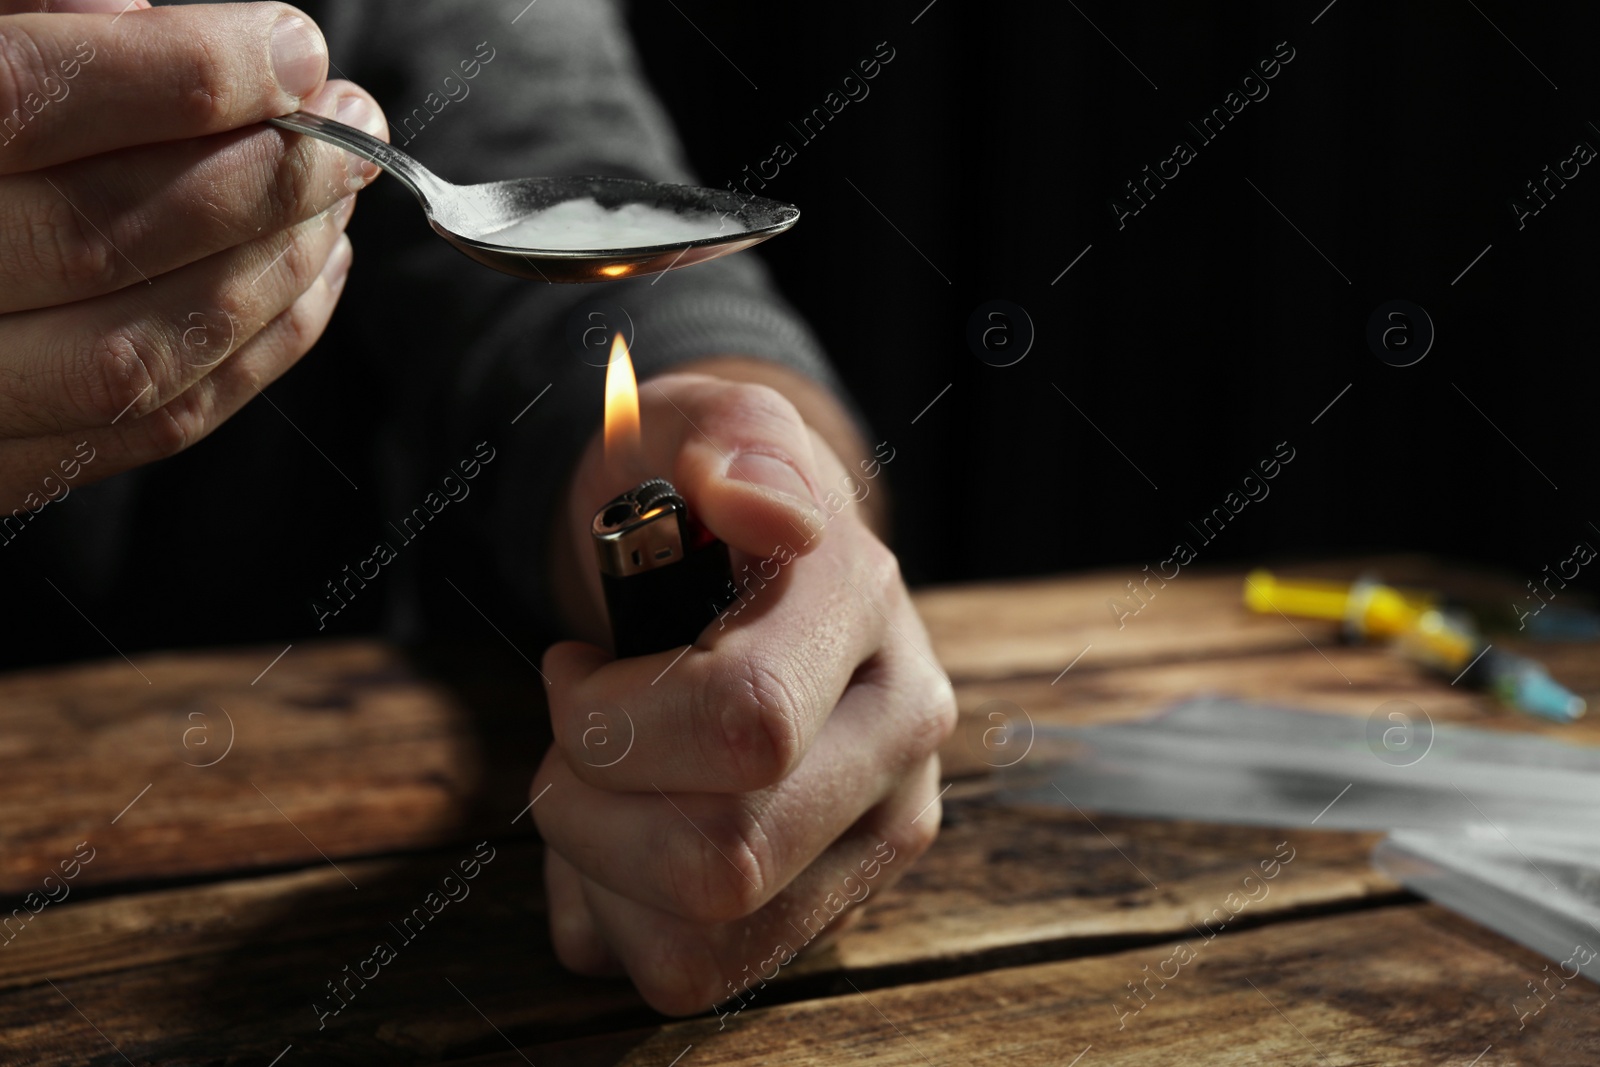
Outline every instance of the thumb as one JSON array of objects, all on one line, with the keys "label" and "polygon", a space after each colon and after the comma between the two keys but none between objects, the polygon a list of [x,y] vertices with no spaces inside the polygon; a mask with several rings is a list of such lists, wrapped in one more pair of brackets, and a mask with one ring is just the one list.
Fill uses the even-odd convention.
[{"label": "thumb", "polygon": [[782,394],[766,386],[725,381],[703,382],[673,399],[691,428],[681,436],[674,467],[675,483],[710,532],[737,550],[760,557],[774,555],[781,546],[796,555],[811,551],[820,541],[826,518],[818,503],[819,469],[810,431],[795,408]]},{"label": "thumb", "polygon": [[0,0],[0,14],[33,13],[42,12],[92,14],[118,14],[130,10],[150,8],[149,0]]}]

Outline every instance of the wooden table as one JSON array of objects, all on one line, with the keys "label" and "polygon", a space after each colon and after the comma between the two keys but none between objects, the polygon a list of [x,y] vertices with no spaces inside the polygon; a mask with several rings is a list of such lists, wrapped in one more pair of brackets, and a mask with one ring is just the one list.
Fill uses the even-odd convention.
[{"label": "wooden table", "polygon": [[[839,942],[795,962],[737,1017],[669,1021],[648,1010],[625,982],[573,978],[552,959],[526,788],[541,740],[539,684],[527,664],[486,627],[474,653],[421,661],[376,643],[297,644],[277,661],[278,648],[140,655],[0,677],[0,891],[16,914],[0,942],[0,1061],[8,1064],[389,1063],[706,1065],[796,1063],[1109,1065],[1139,1063],[1600,1064],[1600,988],[1576,980],[1522,1029],[1514,1006],[1545,961],[1500,937],[1406,893],[1368,865],[1375,835],[1147,821],[1002,805],[975,730],[959,729],[946,748],[945,828],[934,849]],[[1429,678],[1380,650],[1339,647],[1330,627],[1246,614],[1238,605],[1239,572],[1187,570],[1121,630],[1105,605],[1135,571],[926,591],[918,597],[967,718],[990,699],[1014,700],[1038,724],[1128,719],[1203,688],[1364,716],[1395,696],[1418,702],[1433,718],[1600,741],[1600,716],[1565,729],[1491,713],[1482,699]],[[320,1033],[313,1003],[380,941],[482,840],[494,851],[463,900],[447,905]],[[1131,990],[1286,837],[1298,851],[1268,898],[1223,932],[1130,1017]],[[1600,659],[1589,646],[1548,646],[1539,653],[1592,700],[1600,689]],[[1347,578],[1374,565],[1390,578],[1442,579],[1428,561],[1402,558],[1297,568]],[[44,877],[93,850],[69,883]],[[23,896],[53,885],[58,903]]]}]

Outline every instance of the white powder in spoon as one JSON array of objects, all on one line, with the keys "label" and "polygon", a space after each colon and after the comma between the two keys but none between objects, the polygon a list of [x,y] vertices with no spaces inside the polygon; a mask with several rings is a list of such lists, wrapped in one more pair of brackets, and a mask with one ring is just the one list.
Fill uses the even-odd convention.
[{"label": "white powder in spoon", "polygon": [[505,246],[541,250],[608,250],[678,243],[743,231],[737,220],[710,212],[680,213],[640,203],[630,203],[608,210],[591,197],[566,201],[524,217],[484,236],[484,240]]}]

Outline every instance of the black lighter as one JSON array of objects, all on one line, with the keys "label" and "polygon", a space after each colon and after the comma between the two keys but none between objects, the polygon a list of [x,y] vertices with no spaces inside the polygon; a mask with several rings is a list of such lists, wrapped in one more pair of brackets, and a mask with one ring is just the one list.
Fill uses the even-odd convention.
[{"label": "black lighter", "polygon": [[620,657],[643,655],[692,644],[702,630],[736,598],[728,548],[690,515],[684,499],[668,481],[659,478],[646,481],[610,501],[595,514],[591,527],[616,653]]}]

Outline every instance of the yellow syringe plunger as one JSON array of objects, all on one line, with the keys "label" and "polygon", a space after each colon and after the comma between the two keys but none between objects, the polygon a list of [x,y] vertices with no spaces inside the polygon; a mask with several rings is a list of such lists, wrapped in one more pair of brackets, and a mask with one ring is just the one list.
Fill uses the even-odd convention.
[{"label": "yellow syringe plunger", "polygon": [[1421,593],[1400,590],[1374,581],[1363,580],[1353,584],[1314,580],[1282,581],[1266,569],[1257,569],[1246,576],[1243,600],[1251,610],[1262,613],[1276,613],[1345,623],[1358,636],[1369,639],[1393,637],[1414,627],[1421,616],[1432,604],[1432,599]]}]

